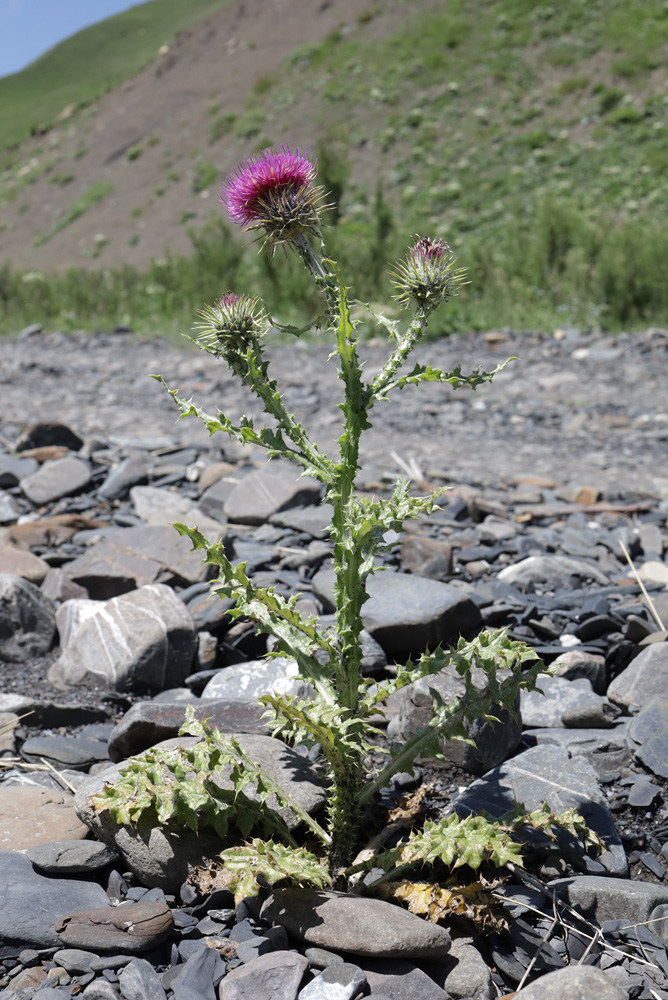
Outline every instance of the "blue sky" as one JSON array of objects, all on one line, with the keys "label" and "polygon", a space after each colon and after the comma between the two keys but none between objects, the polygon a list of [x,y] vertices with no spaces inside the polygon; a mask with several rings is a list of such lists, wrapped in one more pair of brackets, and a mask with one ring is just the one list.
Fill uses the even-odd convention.
[{"label": "blue sky", "polygon": [[135,5],[138,0],[56,0],[0,0],[0,77],[19,71],[54,45],[85,27],[98,22]]}]

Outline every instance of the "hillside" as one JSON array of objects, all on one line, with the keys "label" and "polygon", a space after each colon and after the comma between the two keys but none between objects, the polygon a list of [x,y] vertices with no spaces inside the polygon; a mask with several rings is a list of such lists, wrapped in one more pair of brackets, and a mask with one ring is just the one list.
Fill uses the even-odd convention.
[{"label": "hillside", "polygon": [[[202,270],[211,254],[234,259],[233,276],[273,284],[252,252],[239,261],[234,237],[219,229],[198,242],[196,234],[221,217],[218,184],[240,157],[270,144],[287,141],[320,154],[322,178],[336,197],[334,247],[365,279],[365,294],[386,293],[378,256],[397,253],[411,232],[423,229],[446,236],[472,270],[473,286],[462,295],[456,317],[458,324],[572,322],[587,326],[661,322],[668,309],[666,216],[668,212],[668,7],[657,0],[565,0],[559,6],[520,0],[339,0],[314,6],[311,0],[229,0],[165,45],[156,29],[153,58],[145,68],[93,102],[52,120],[47,130],[0,154],[0,263],[5,262],[5,303],[22,298],[15,269],[38,273],[19,307],[66,312],[61,283],[56,306],[46,294],[34,295],[41,276],[70,269],[152,269],[143,286],[138,278],[125,291],[125,317],[134,322],[159,317],[162,307],[139,308],[132,296],[172,290],[174,276],[156,278],[154,259],[192,254],[194,236]],[[182,308],[191,309],[202,288],[182,293]],[[70,321],[85,322],[81,302],[70,306]],[[112,319],[119,293],[97,312]],[[30,87],[39,85],[39,61],[31,68]],[[8,79],[19,94],[22,73]]]}]

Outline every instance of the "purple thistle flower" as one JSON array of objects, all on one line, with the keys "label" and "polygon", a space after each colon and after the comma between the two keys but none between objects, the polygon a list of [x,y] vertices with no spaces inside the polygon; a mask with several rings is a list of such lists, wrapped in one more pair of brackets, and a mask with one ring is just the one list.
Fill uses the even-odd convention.
[{"label": "purple thistle flower", "polygon": [[288,144],[277,147],[268,148],[240,162],[221,189],[221,199],[227,210],[231,221],[248,229],[264,229],[271,244],[288,241],[305,232],[317,232],[319,228],[318,209],[323,193],[312,184],[317,175],[317,162],[301,155],[298,149],[293,152]]},{"label": "purple thistle flower", "polygon": [[414,245],[409,248],[405,260],[397,265],[394,271],[394,284],[398,289],[397,301],[404,306],[414,303],[424,310],[430,311],[457,292],[465,279],[466,269],[453,269],[455,258],[448,244],[442,239],[416,235]]}]

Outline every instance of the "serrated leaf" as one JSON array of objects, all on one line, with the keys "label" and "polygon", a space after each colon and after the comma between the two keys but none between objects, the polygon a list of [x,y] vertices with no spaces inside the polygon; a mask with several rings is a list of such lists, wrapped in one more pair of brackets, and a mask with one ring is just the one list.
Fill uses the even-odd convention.
[{"label": "serrated leaf", "polygon": [[257,895],[260,889],[287,880],[296,885],[310,885],[320,888],[331,885],[331,878],[321,859],[305,848],[291,848],[279,843],[254,839],[250,844],[221,851],[220,858],[228,874],[227,885],[235,894],[235,898]]}]

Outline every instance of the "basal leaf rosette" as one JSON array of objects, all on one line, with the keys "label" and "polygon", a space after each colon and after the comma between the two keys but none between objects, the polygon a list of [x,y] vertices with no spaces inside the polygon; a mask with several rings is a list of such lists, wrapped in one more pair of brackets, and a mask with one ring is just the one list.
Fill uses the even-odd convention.
[{"label": "basal leaf rosette", "polygon": [[221,189],[221,198],[233,223],[241,225],[247,230],[265,230],[267,245],[271,248],[278,244],[293,241],[304,233],[320,234],[319,210],[323,207],[324,191],[314,184],[318,169],[316,161],[285,144],[278,147],[271,147],[239,162]]},{"label": "basal leaf rosette", "polygon": [[466,268],[454,269],[456,258],[447,243],[442,239],[416,235],[414,244],[408,251],[404,260],[395,266],[393,273],[393,283],[398,290],[397,301],[403,306],[416,305],[428,313],[457,293],[460,287],[465,282]]}]

